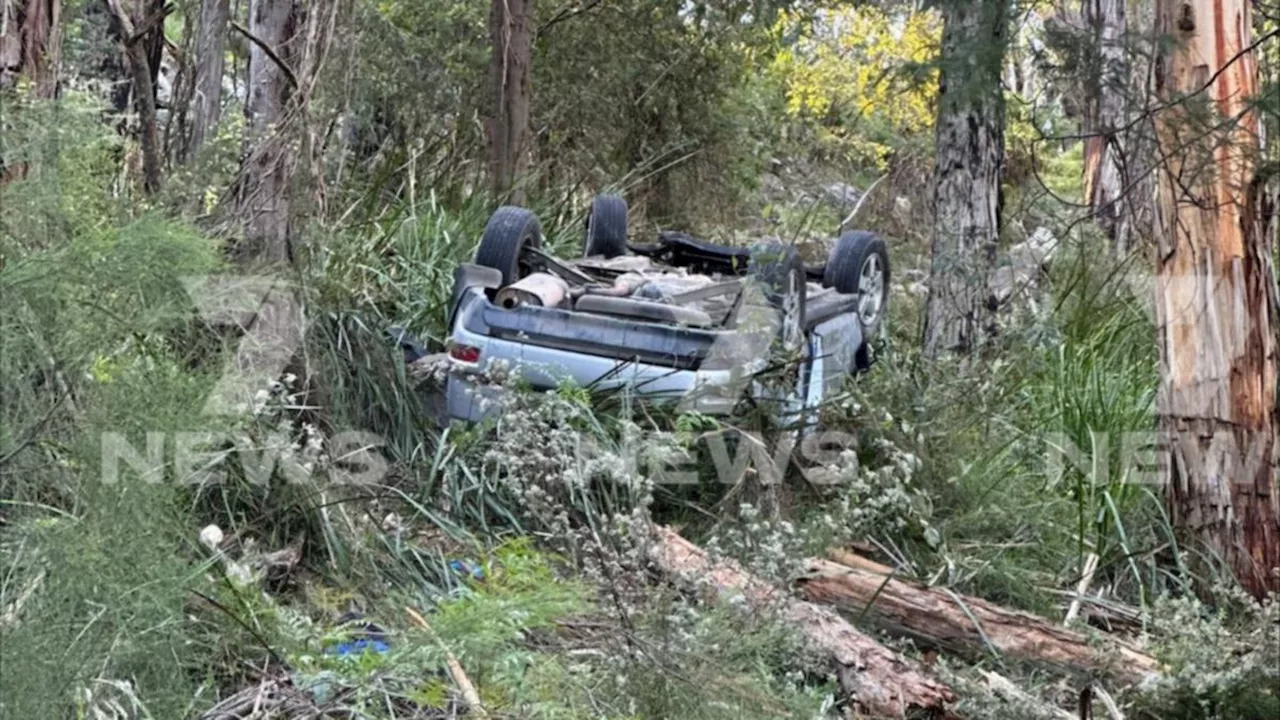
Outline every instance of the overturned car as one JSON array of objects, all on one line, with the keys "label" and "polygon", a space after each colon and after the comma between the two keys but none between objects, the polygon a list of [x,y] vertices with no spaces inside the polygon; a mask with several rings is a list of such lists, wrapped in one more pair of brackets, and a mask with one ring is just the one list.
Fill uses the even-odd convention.
[{"label": "overturned car", "polygon": [[[620,389],[648,399],[669,399],[685,410],[712,415],[728,414],[744,397],[776,404],[780,419],[802,423],[854,373],[869,368],[874,358],[869,340],[877,335],[887,307],[889,264],[884,240],[871,232],[853,231],[840,235],[824,265],[806,267],[795,248],[776,241],[745,247],[715,245],[677,232],[661,232],[651,245],[629,242],[626,202],[614,195],[596,195],[587,218],[581,258],[562,260],[544,251],[539,221],[530,210],[502,206],[490,218],[473,261],[456,270],[449,316],[445,393],[448,417],[471,421],[483,419],[502,390],[485,382],[497,370],[517,376],[534,389],[553,389],[569,383],[580,387]],[[760,381],[767,371],[774,382]]]}]

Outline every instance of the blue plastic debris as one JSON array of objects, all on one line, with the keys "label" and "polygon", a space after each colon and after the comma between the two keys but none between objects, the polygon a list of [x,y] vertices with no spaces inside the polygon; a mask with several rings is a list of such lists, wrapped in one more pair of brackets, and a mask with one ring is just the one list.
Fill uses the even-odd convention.
[{"label": "blue plastic debris", "polygon": [[475,580],[483,580],[485,575],[482,567],[478,565],[473,566],[459,560],[450,560],[448,564],[450,569],[457,573],[470,574]]},{"label": "blue plastic debris", "polygon": [[364,620],[363,616],[358,613],[349,612],[344,614],[340,620],[342,625],[352,626],[352,640],[325,649],[326,654],[341,657],[359,656],[370,650],[380,654],[387,654],[390,650],[390,646],[386,640],[385,633],[378,625]]},{"label": "blue plastic debris", "polygon": [[358,656],[371,649],[376,652],[382,654],[389,652],[390,648],[388,644],[381,640],[373,640],[365,638],[361,638],[350,642],[342,643],[331,649],[332,653],[340,657],[351,656]]}]

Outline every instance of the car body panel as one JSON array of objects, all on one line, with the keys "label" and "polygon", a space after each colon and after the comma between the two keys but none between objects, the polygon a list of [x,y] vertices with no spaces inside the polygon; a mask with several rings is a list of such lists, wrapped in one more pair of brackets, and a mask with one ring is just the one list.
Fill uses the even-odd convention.
[{"label": "car body panel", "polygon": [[[456,274],[455,305],[451,310],[451,344],[479,349],[479,359],[473,364],[451,359],[445,399],[450,418],[477,422],[496,411],[502,390],[486,381],[500,372],[513,373],[535,390],[549,390],[566,384],[596,388],[623,388],[647,399],[669,399],[681,403],[681,409],[712,415],[729,414],[748,390],[753,376],[767,366],[767,354],[736,346],[747,333],[734,330],[703,330],[541,307],[500,308],[489,301],[481,274],[462,272]],[[803,408],[794,408],[787,414],[808,416],[854,372],[863,337],[856,313],[844,312],[830,315],[807,330],[807,366],[801,374],[804,386],[797,389]],[[724,357],[741,359],[725,362]]]}]

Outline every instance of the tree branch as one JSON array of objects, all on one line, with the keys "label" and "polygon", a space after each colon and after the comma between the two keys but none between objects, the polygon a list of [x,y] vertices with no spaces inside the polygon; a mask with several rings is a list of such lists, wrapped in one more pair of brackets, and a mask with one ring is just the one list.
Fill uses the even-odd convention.
[{"label": "tree branch", "polygon": [[236,20],[232,19],[230,23],[233,29],[240,33],[257,46],[280,68],[293,88],[298,89],[300,85],[293,69],[264,41],[252,33]]},{"label": "tree branch", "polygon": [[602,4],[603,0],[587,0],[586,3],[576,7],[568,6],[564,7],[544,23],[535,29],[534,36],[538,36],[549,29],[554,25],[590,11]]},{"label": "tree branch", "polygon": [[10,450],[0,457],[0,466],[4,465],[37,440],[42,428],[54,415],[68,397],[70,393],[61,393],[55,403],[24,433],[25,438]]},{"label": "tree branch", "polygon": [[1184,95],[1146,108],[1130,121],[1118,127],[1096,132],[1067,134],[1052,136],[1038,132],[1040,142],[1060,142],[1074,140],[1082,140],[1127,132],[1146,120],[1161,112],[1186,103],[1190,99],[1207,92],[1217,79],[1233,65],[1267,41],[1280,35],[1280,29],[1275,29],[1260,36],[1230,58],[1196,89]]},{"label": "tree branch", "polygon": [[164,22],[168,15],[172,13],[176,10],[176,6],[172,4],[168,4],[145,19],[138,27],[128,34],[124,42],[126,48],[130,47],[148,35]]}]

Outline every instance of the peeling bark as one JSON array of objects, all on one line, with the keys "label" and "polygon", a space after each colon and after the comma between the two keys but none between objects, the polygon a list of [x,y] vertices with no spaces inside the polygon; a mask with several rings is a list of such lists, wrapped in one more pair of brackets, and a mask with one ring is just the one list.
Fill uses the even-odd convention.
[{"label": "peeling bark", "polygon": [[956,594],[944,588],[931,588],[918,583],[892,578],[888,570],[857,556],[844,555],[838,563],[820,559],[810,560],[809,571],[799,582],[803,595],[812,602],[829,604],[852,613],[867,615],[888,631],[909,636],[941,648],[977,657],[990,652],[1016,659],[1089,674],[1106,671],[1129,683],[1137,683],[1158,671],[1156,659],[1115,641],[1094,642],[1087,636],[1028,613],[1005,609],[982,599]]},{"label": "peeling bark", "polygon": [[1258,90],[1256,57],[1244,50],[1253,42],[1249,0],[1160,0],[1157,4],[1157,30],[1175,41],[1157,61],[1157,93],[1164,102],[1178,104],[1157,118],[1159,145],[1166,159],[1160,173],[1156,307],[1160,335],[1161,379],[1158,406],[1169,517],[1191,561],[1204,570],[1220,562],[1256,597],[1280,590],[1280,492],[1277,488],[1280,420],[1277,409],[1277,314],[1272,242],[1257,206],[1255,175],[1259,145],[1259,118],[1249,105]]},{"label": "peeling bark", "polygon": [[10,1],[0,2],[0,87],[6,87],[14,83],[17,78],[29,78],[33,97],[47,99],[56,96],[58,85],[58,74],[61,62],[61,0],[28,0],[24,2]]},{"label": "peeling bark", "polygon": [[923,342],[925,354],[933,357],[945,351],[967,353],[979,344],[980,336],[988,331],[996,303],[987,286],[995,266],[1002,200],[1000,184],[1004,160],[1003,135],[1005,108],[1001,80],[1004,52],[1008,36],[1008,0],[948,0],[941,5],[944,21],[936,130],[936,155],[934,179],[935,219],[933,229],[931,271]]},{"label": "peeling bark", "polygon": [[225,43],[229,25],[229,0],[202,0],[199,26],[195,48],[195,60],[194,102],[189,139],[186,148],[186,157],[194,156],[204,144],[206,138],[215,134],[220,120],[222,84],[225,64]]},{"label": "peeling bark", "polygon": [[492,50],[489,73],[493,113],[488,127],[490,160],[491,188],[496,201],[520,205],[524,200],[524,192],[517,185],[527,166],[527,159],[530,148],[529,125],[531,82],[531,66],[534,14],[534,0],[493,0],[489,20]]},{"label": "peeling bark", "polygon": [[[24,4],[20,2],[0,0],[0,90],[15,85],[21,77],[31,81],[31,95],[36,98],[47,99],[57,96],[61,51],[61,0],[29,0]],[[29,170],[26,162],[9,164],[0,157],[0,186],[25,178]]]},{"label": "peeling bark", "polygon": [[747,573],[731,562],[712,562],[705,552],[670,529],[657,526],[650,555],[654,564],[664,574],[685,583],[704,582],[721,597],[742,597],[753,610],[778,609],[782,619],[803,634],[831,663],[842,688],[861,711],[879,717],[917,717],[916,712],[931,717],[953,718],[945,706],[956,699],[950,688],[925,674],[918,664],[889,649],[859,631],[830,609],[796,599]]},{"label": "peeling bark", "polygon": [[1082,0],[1082,15],[1091,37],[1091,53],[1097,64],[1087,81],[1084,123],[1084,196],[1094,214],[1095,221],[1110,241],[1118,257],[1126,255],[1132,247],[1132,227],[1124,199],[1127,183],[1125,137],[1119,131],[1126,122],[1126,93],[1130,80],[1129,66],[1124,43],[1127,26],[1124,0]]}]

